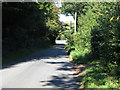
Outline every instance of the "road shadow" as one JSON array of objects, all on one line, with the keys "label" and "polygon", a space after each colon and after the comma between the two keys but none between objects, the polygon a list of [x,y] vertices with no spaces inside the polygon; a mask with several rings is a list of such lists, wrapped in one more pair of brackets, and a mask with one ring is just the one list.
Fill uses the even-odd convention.
[{"label": "road shadow", "polygon": [[[44,87],[49,86],[55,86],[57,88],[61,88],[61,90],[63,89],[64,90],[64,88],[70,89],[71,90],[71,89],[74,90],[78,90],[80,86],[81,85],[76,83],[77,78],[72,76],[74,75],[72,74],[62,74],[58,76],[54,75],[51,77],[53,79],[46,81],[40,81],[40,83],[46,83],[42,86],[46,86]],[[58,68],[57,67],[57,71],[65,71],[63,72],[67,73],[67,71],[71,71],[71,72],[75,69],[71,66],[73,65],[69,62],[48,62],[46,63],[53,64],[59,64],[57,65],[62,64],[62,66]]]},{"label": "road shadow", "polygon": [[52,58],[61,57],[67,55],[66,51],[64,49],[65,44],[54,44],[56,45],[52,45],[54,46],[48,49],[33,53],[30,55],[24,58],[16,60],[17,61],[11,62],[7,64],[2,65],[2,69],[14,67],[14,65],[16,65],[20,63],[29,62],[35,60],[47,59]]},{"label": "road shadow", "polygon": [[[40,83],[46,83],[46,84],[42,86],[55,86],[57,88],[67,88],[71,89],[71,88],[76,90],[77,89],[81,86],[77,84],[76,85],[75,80],[76,78],[69,79],[69,78],[63,75],[59,75],[61,76],[52,76],[52,79],[48,81],[40,81]],[[68,79],[70,80],[67,80]],[[68,81],[65,81],[66,80]],[[73,84],[73,82],[74,82],[74,83]]]},{"label": "road shadow", "polygon": [[62,64],[62,67],[61,67],[56,70],[67,71],[72,71],[73,70],[72,65],[70,62],[47,62],[45,63],[54,64]]}]

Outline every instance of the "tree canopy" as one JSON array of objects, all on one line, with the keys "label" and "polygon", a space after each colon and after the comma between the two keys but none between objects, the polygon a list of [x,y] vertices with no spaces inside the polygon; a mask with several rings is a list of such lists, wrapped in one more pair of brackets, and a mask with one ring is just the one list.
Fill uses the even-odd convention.
[{"label": "tree canopy", "polygon": [[57,13],[53,11],[59,9],[53,4],[55,3],[47,2],[3,2],[2,5],[2,12],[3,10],[2,16],[3,20],[2,21],[3,25],[2,30],[3,28],[3,54],[5,54],[5,55],[9,52],[15,51],[22,48],[34,47],[41,45],[41,41],[45,40],[46,41],[50,43],[55,43],[55,40],[59,31],[61,27],[61,23],[58,20],[58,14],[55,14]]}]

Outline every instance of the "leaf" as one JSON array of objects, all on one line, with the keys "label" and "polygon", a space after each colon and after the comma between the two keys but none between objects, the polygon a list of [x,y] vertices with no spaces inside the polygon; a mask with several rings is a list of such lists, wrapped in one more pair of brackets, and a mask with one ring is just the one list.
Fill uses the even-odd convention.
[{"label": "leaf", "polygon": [[111,23],[114,18],[114,15],[110,20]]}]

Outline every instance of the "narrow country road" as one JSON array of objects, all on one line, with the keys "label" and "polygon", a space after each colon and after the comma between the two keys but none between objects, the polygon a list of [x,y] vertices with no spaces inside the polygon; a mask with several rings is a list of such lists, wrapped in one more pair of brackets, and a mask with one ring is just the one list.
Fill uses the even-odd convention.
[{"label": "narrow country road", "polygon": [[0,73],[2,73],[2,88],[76,88],[80,86],[75,83],[75,78],[72,77],[72,75],[74,72],[72,69],[72,64],[71,64],[67,54],[64,48],[65,41],[56,41],[57,44],[53,46],[53,48],[48,49],[38,52],[34,53],[31,55],[25,58],[18,61],[13,64],[3,68],[4,69],[0,70]]}]

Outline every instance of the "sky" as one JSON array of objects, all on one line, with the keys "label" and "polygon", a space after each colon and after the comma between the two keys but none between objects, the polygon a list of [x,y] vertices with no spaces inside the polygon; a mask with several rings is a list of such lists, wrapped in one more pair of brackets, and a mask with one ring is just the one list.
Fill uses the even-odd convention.
[{"label": "sky", "polygon": [[70,21],[74,22],[74,20],[73,16],[65,16],[64,14],[60,14],[59,19],[61,22],[70,22]]},{"label": "sky", "polygon": [[[65,14],[61,14],[60,13],[59,18],[60,21],[65,23],[66,22],[71,22],[69,21],[74,22],[74,20],[73,16],[69,15],[70,16],[63,15]],[[63,0],[57,0],[59,1],[55,2],[55,5],[58,7],[62,7],[62,3],[60,2]]]},{"label": "sky", "polygon": [[62,8],[62,4],[61,1],[63,0],[57,0],[55,3],[56,6],[60,8],[61,6]]}]

